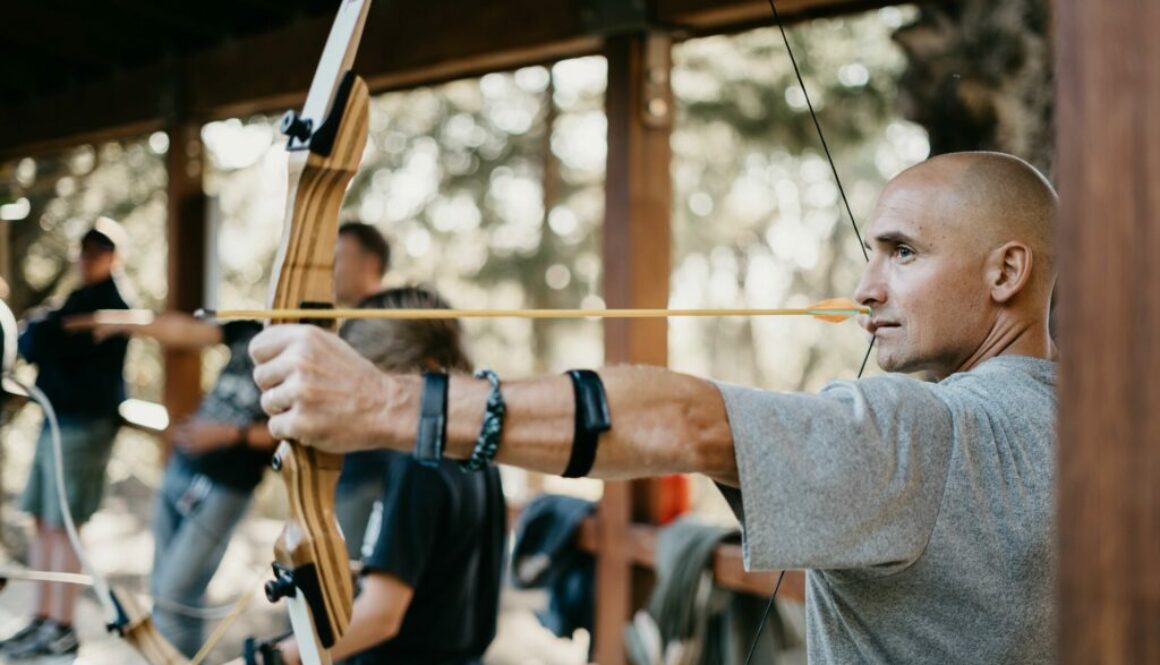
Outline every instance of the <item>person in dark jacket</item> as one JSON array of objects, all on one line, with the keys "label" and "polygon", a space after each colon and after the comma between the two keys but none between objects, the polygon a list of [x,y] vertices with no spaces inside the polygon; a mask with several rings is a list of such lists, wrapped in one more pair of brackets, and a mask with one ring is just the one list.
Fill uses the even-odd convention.
[{"label": "person in dark jacket", "polygon": [[[129,308],[113,277],[121,229],[114,221],[102,218],[81,239],[78,264],[82,285],[68,295],[62,306],[28,323],[19,340],[19,353],[39,368],[36,385],[50,401],[59,420],[65,493],[69,510],[78,528],[89,520],[101,504],[105,483],[105,474],[119,422],[118,409],[126,394],[122,371],[128,343],[123,337],[97,341],[91,333],[70,331],[63,325],[66,318],[102,310]],[[69,541],[55,476],[56,464],[48,422],[44,422],[20,506],[35,519],[35,533],[30,546],[30,566],[35,569],[80,572],[80,563]],[[77,652],[79,644],[72,625],[78,586],[39,582],[32,622],[2,644],[5,655],[11,659]]]}]

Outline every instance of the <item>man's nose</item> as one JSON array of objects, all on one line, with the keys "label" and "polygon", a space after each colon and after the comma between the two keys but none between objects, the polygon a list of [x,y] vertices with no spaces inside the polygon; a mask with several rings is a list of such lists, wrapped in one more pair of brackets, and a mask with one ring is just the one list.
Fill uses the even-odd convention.
[{"label": "man's nose", "polygon": [[860,305],[874,307],[879,306],[886,301],[886,293],[885,282],[882,278],[881,272],[873,260],[864,270],[855,291],[854,298]]}]

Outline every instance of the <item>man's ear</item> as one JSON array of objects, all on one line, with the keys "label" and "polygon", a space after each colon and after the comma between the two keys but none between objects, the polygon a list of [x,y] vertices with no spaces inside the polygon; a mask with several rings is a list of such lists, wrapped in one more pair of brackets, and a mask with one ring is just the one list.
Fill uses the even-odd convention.
[{"label": "man's ear", "polygon": [[1033,267],[1033,253],[1028,245],[1015,241],[1011,241],[993,250],[987,261],[986,277],[992,299],[998,303],[1007,303],[1025,288],[1030,281]]}]

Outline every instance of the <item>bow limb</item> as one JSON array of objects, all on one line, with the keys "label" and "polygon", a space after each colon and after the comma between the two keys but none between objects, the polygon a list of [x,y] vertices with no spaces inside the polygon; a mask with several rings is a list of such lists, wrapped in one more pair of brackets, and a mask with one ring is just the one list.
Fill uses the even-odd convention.
[{"label": "bow limb", "polygon": [[54,477],[65,528],[70,543],[87,575],[54,574],[43,571],[4,575],[2,579],[26,579],[46,582],[91,585],[109,620],[108,629],[119,634],[151,665],[185,665],[188,661],[158,632],[149,615],[130,593],[115,588],[101,575],[91,561],[81,541],[71,511],[65,487],[62,445],[58,420],[50,400],[35,385],[24,385],[9,375],[5,377],[20,387],[42,408],[52,442]]},{"label": "bow limb", "polygon": [[100,576],[52,571],[7,569],[0,572],[0,590],[4,589],[9,580],[77,585],[94,588],[102,603],[114,618],[109,625],[110,630],[118,633],[151,665],[185,665],[189,663],[157,630],[151,620],[148,612],[143,608],[132,594],[124,590],[110,588]]},{"label": "bow limb", "polygon": [[139,603],[133,594],[126,592],[118,592],[112,595],[119,611],[117,622],[110,625],[110,629],[117,632],[151,665],[186,665],[190,662],[161,634],[151,620],[150,615]]},{"label": "bow limb", "polygon": [[[278,309],[329,309],[333,296],[333,260],[338,228],[338,214],[347,186],[359,167],[366,142],[369,119],[369,96],[365,82],[350,72],[370,0],[345,0],[334,24],[302,114],[291,112],[283,120],[283,132],[289,135],[289,183],[285,225],[272,279],[271,307]],[[346,632],[352,612],[353,588],[344,540],[335,518],[334,497],[343,457],[324,453],[295,441],[282,441],[274,457],[274,468],[279,471],[287,490],[290,516],[275,546],[274,578],[265,588],[271,601],[285,598],[304,663],[330,665],[329,649]],[[312,321],[330,329],[334,322]]]}]

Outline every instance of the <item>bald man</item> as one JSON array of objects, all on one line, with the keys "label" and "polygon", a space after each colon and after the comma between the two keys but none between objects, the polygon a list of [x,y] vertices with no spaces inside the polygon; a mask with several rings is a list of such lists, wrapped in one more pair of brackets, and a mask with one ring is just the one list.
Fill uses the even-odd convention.
[{"label": "bald man", "polygon": [[[994,152],[939,156],[905,172],[887,184],[867,229],[868,263],[855,297],[873,310],[863,324],[878,340],[878,361],[888,375],[830,384],[818,394],[785,394],[715,383],[654,368],[626,367],[602,369],[613,425],[601,438],[591,476],[613,479],[699,471],[718,481],[743,525],[747,565],[754,569],[807,568],[808,655],[811,663],[1050,663],[1054,661],[1054,566],[1053,480],[1056,364],[1048,329],[1048,309],[1055,273],[1051,240],[1058,199],[1050,186],[1029,164]],[[335,337],[306,326],[281,326],[267,330],[250,345],[272,433],[334,451],[381,446],[408,450],[415,438],[422,385],[419,378],[383,375]],[[557,474],[566,467],[573,443],[574,391],[567,377],[511,381],[502,386],[507,407],[497,459],[504,463]],[[445,456],[465,459],[475,444],[489,389],[486,381],[454,376],[449,391]]]}]

